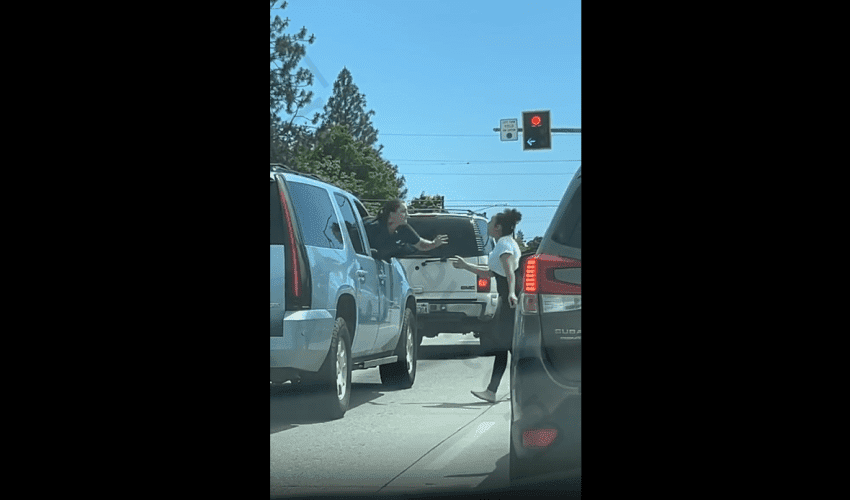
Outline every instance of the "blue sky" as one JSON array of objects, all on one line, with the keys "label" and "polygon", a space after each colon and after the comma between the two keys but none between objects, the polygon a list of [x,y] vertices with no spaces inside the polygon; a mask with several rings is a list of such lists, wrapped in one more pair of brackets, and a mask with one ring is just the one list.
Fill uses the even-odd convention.
[{"label": "blue sky", "polygon": [[295,33],[303,26],[316,37],[301,65],[314,71],[313,106],[303,114],[311,116],[322,108],[332,94],[333,84],[343,67],[347,67],[367,103],[366,109],[376,111],[371,123],[377,130],[383,158],[398,166],[408,189],[408,200],[422,193],[444,195],[448,207],[473,208],[487,213],[488,218],[506,207],[517,208],[524,216],[517,228],[527,239],[542,236],[581,158],[581,134],[553,134],[551,151],[523,151],[520,141],[501,141],[497,131],[501,119],[515,118],[521,122],[523,111],[550,109],[553,127],[581,127],[581,2],[577,0],[418,0],[288,0],[288,8],[271,12],[291,20],[287,33]]}]

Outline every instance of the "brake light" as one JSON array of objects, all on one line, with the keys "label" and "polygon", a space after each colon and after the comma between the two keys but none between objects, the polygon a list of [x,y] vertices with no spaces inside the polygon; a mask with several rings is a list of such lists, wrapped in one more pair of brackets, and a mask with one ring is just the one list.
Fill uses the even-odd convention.
[{"label": "brake light", "polygon": [[491,286],[491,278],[483,278],[479,277],[477,281],[477,292],[490,292]]},{"label": "brake light", "polygon": [[538,266],[536,256],[533,256],[525,261],[524,282],[524,292],[530,294],[536,294],[538,289],[537,272]]},{"label": "brake light", "polygon": [[558,435],[557,429],[531,429],[523,432],[522,437],[522,444],[524,448],[541,448],[548,447]]},{"label": "brake light", "polygon": [[569,268],[581,268],[581,261],[573,259],[543,254],[539,254],[529,257],[525,262],[523,291],[527,294],[548,294],[581,295],[581,285],[563,282],[554,277],[555,270]]},{"label": "brake light", "polygon": [[297,249],[295,235],[294,222],[292,219],[286,196],[281,186],[280,189],[280,197],[288,232],[287,257],[290,261],[292,272],[292,292],[295,297],[301,298],[303,294],[302,278],[300,272],[297,256]]},{"label": "brake light", "polygon": [[522,292],[519,298],[522,314],[537,314],[541,312],[560,312],[581,309],[581,284],[565,282],[555,278],[555,272],[562,269],[581,268],[581,260],[543,254],[538,254],[530,257],[524,263]]}]

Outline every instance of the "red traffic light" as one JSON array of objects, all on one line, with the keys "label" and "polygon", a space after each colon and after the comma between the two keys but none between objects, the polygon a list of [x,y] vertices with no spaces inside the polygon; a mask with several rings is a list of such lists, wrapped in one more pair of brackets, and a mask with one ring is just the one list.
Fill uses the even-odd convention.
[{"label": "red traffic light", "polygon": [[536,110],[532,111],[523,111],[522,118],[523,150],[539,150],[551,149],[551,116],[549,110]]}]

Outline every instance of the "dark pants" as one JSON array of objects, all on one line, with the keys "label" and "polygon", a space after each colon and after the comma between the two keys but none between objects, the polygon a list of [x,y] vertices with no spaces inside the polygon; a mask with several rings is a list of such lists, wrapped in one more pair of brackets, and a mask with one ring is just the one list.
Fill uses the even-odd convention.
[{"label": "dark pants", "polygon": [[496,392],[500,383],[501,378],[506,370],[508,357],[508,351],[500,351],[495,354],[494,360],[493,371],[490,383],[487,388],[489,391]]},{"label": "dark pants", "polygon": [[[515,309],[510,307],[508,298],[509,294],[507,278],[501,276],[497,274],[496,277],[497,285],[497,289],[501,302],[500,311],[498,321],[500,322],[498,329],[501,333],[500,337],[509,345],[512,340],[512,335],[515,316]],[[508,354],[509,347],[505,346],[505,348],[495,352],[493,370],[490,383],[487,389],[495,393],[499,385],[507,366]]]}]

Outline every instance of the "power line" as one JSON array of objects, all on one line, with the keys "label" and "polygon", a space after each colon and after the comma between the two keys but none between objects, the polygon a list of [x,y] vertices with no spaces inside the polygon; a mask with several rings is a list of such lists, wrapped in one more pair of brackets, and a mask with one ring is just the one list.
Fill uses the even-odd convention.
[{"label": "power line", "polygon": [[419,137],[486,137],[491,138],[494,136],[491,134],[487,135],[475,134],[430,134],[396,133],[387,133],[379,132],[379,135],[386,136],[396,136]]},{"label": "power line", "polygon": [[[505,204],[498,204],[500,205],[491,206],[487,208],[499,208],[503,207],[520,208],[557,208],[559,205],[527,205]],[[480,206],[474,205],[467,205],[461,206],[447,205],[446,208],[457,209],[481,209]]]},{"label": "power line", "polygon": [[483,173],[452,173],[430,172],[399,172],[400,176],[417,175],[453,176],[559,176],[574,175],[576,172],[558,173]]},{"label": "power line", "polygon": [[[511,200],[500,199],[478,200],[462,200],[451,199],[446,201],[446,203],[462,203],[471,204],[485,202],[500,202],[505,203],[528,202],[560,202],[560,199],[544,200],[519,200],[515,199]],[[361,197],[360,201],[365,202],[385,202],[391,200],[385,199],[362,199]]]},{"label": "power line", "polygon": [[483,200],[450,200],[452,202],[465,202],[463,203],[470,202],[560,202],[561,200],[554,199],[552,200],[515,200],[493,199],[487,199]]},{"label": "power line", "polygon": [[[396,136],[419,137],[479,137],[494,138],[493,134],[432,134],[410,133],[391,133],[379,132],[378,136]],[[579,130],[581,129],[551,129],[552,132],[571,131]],[[499,132],[500,128],[495,128],[494,131]],[[521,128],[517,131],[522,132]],[[580,135],[576,135],[576,137],[580,137]],[[569,135],[565,137],[570,137]]]},{"label": "power line", "polygon": [[543,163],[566,162],[580,162],[580,159],[574,160],[450,160],[428,159],[387,159],[387,161],[394,162],[422,162],[445,163],[462,163],[466,164],[473,163]]}]

